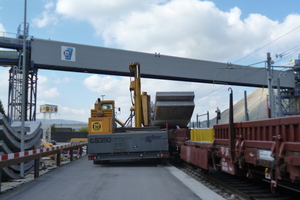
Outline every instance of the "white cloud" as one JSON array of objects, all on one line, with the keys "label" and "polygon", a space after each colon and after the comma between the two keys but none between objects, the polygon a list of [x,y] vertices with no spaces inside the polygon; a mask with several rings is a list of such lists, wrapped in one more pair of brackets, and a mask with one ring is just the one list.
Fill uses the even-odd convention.
[{"label": "white cloud", "polygon": [[[86,87],[91,91],[96,92],[100,95],[105,95],[105,98],[109,98],[117,96],[118,98],[122,96],[128,98],[129,96],[129,92],[130,78],[126,77],[104,76],[92,75],[87,78],[83,82]],[[154,102],[155,93],[159,91],[182,91],[188,88],[192,91],[196,90],[199,84],[185,82],[187,83],[172,81],[168,81],[151,79],[147,79],[143,78],[141,81],[141,90],[147,92],[151,97]]]},{"label": "white cloud", "polygon": [[55,98],[59,97],[59,93],[57,88],[54,87],[50,88],[48,86],[48,78],[46,76],[38,75],[38,83],[37,90],[38,99],[40,98],[44,99],[43,98],[47,99],[50,98]]},{"label": "white cloud", "polygon": [[54,79],[54,83],[58,84],[67,83],[71,81],[71,78],[69,77],[62,77],[64,78],[57,77],[55,81]]},{"label": "white cloud", "polygon": [[[96,34],[100,35],[104,40],[106,46],[116,47],[138,51],[153,52],[159,52],[163,54],[195,58],[200,59],[226,62],[236,60],[243,57],[284,34],[295,27],[300,19],[300,15],[294,14],[287,16],[284,22],[280,23],[272,20],[260,14],[251,14],[246,18],[242,20],[240,17],[242,12],[237,6],[226,12],[219,10],[213,2],[209,1],[188,0],[154,1],[146,1],[134,0],[124,1],[112,0],[108,1],[100,0],[88,0],[84,1],[78,0],[58,0],[55,11],[64,17],[71,19],[86,21],[94,27]],[[289,44],[293,45],[293,40],[297,39],[299,32],[289,35],[289,38],[285,38],[271,47],[272,52],[280,51]],[[265,59],[265,53],[271,48],[266,48],[259,56]]]},{"label": "white cloud", "polygon": [[85,79],[84,82],[83,82],[86,87],[92,91],[99,93],[99,95],[106,95],[106,97],[112,97],[116,95],[117,94],[122,95],[125,93],[124,88],[124,86],[128,86],[127,87],[126,93],[129,89],[129,78],[127,77],[104,76],[95,75],[92,75]]},{"label": "white cloud", "polygon": [[132,12],[137,10],[144,11],[153,5],[162,3],[167,1],[165,0],[154,0],[150,2],[146,1],[134,0],[118,1],[120,0],[84,0],[86,1],[78,0],[58,0],[56,5],[56,9],[57,13],[61,14],[68,17],[78,20],[84,20],[89,22],[94,25],[101,23],[104,25],[121,19],[125,15]]},{"label": "white cloud", "polygon": [[[103,76],[95,75],[94,75],[87,77],[83,82],[83,84],[91,91],[97,93],[98,98],[103,98],[106,100],[114,100],[115,102],[115,106],[121,108],[121,112],[118,112],[117,118],[123,121],[125,121],[129,115],[129,110],[131,106],[131,104],[129,88],[130,81],[128,77]],[[94,106],[93,102],[94,103],[96,99],[92,99],[90,102],[90,108],[91,110]],[[100,95],[105,95],[103,96]]]},{"label": "white cloud", "polygon": [[56,25],[58,22],[58,17],[56,13],[54,12],[54,8],[55,4],[52,2],[47,2],[44,7],[46,9],[40,15],[33,19],[33,26],[37,26],[37,27],[41,28],[45,27],[49,25]]},{"label": "white cloud", "polygon": [[61,119],[70,119],[78,121],[86,122],[88,121],[89,113],[90,115],[90,110],[84,109],[76,109],[63,106],[58,105],[58,115],[54,116],[54,118]]},{"label": "white cloud", "polygon": [[39,96],[45,98],[55,98],[59,96],[59,92],[58,92],[57,88],[49,88],[46,90],[41,91],[43,92],[39,91]]},{"label": "white cloud", "polygon": [[46,9],[50,9],[54,7],[54,3],[52,2],[47,2],[44,7]]},{"label": "white cloud", "polygon": [[38,80],[39,84],[46,84],[48,82],[48,78],[46,76],[38,75]]},{"label": "white cloud", "polygon": [[66,113],[70,115],[76,115],[85,114],[85,110],[83,109],[75,109],[67,107],[63,107],[61,108],[62,112],[63,113],[67,114]]}]

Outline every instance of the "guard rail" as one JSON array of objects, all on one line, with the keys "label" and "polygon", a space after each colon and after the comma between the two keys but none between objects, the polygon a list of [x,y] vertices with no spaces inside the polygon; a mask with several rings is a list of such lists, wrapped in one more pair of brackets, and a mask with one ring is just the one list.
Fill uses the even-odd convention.
[{"label": "guard rail", "polygon": [[[40,159],[43,157],[56,154],[56,165],[59,166],[61,165],[61,153],[65,151],[70,151],[70,161],[73,161],[74,157],[73,154],[73,150],[79,148],[80,150],[79,155],[82,156],[82,147],[87,145],[87,142],[77,142],[79,143],[64,145],[54,147],[38,149],[21,152],[0,155],[0,169],[13,165],[33,160],[35,161],[34,168],[34,178],[35,178],[39,177]],[[1,169],[0,171],[0,193],[1,191]]]}]

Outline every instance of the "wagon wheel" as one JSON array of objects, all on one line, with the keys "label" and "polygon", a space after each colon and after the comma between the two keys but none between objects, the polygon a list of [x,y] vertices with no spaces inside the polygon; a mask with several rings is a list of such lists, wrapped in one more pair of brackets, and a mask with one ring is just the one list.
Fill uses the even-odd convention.
[{"label": "wagon wheel", "polygon": [[209,172],[209,171],[210,170],[201,168],[201,171],[202,173],[207,175]]},{"label": "wagon wheel", "polygon": [[270,185],[270,189],[272,193],[276,193],[276,187],[277,185],[275,180],[272,180]]}]

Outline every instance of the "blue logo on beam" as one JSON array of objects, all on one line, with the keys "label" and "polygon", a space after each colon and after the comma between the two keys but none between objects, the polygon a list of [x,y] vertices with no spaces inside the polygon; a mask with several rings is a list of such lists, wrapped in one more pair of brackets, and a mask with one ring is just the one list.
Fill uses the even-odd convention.
[{"label": "blue logo on beam", "polygon": [[67,60],[71,60],[72,56],[73,48],[67,48],[64,52],[65,59]]},{"label": "blue logo on beam", "polygon": [[76,61],[76,49],[75,47],[61,46],[61,60],[68,61]]}]

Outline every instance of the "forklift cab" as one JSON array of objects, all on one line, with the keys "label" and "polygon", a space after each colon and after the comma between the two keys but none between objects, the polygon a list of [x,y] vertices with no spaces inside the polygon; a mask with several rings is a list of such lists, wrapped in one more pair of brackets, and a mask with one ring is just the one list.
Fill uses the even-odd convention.
[{"label": "forklift cab", "polygon": [[111,100],[107,100],[101,101],[98,99],[94,106],[94,109],[91,110],[91,116],[89,119],[89,134],[109,134],[114,133],[115,129],[115,120],[114,105],[114,101]]}]

